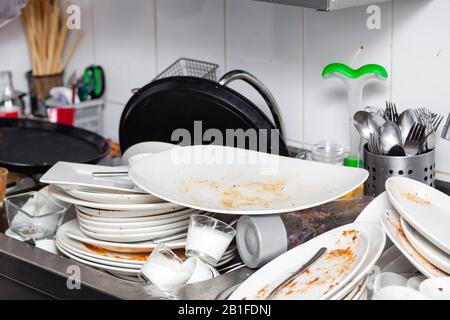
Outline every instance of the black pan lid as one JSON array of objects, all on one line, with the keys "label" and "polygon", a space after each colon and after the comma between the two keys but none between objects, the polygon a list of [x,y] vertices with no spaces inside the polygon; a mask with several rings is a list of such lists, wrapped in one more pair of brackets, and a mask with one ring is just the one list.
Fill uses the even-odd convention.
[{"label": "black pan lid", "polygon": [[[227,137],[227,129],[240,129],[245,130],[254,129],[257,134],[259,129],[268,132],[267,142],[263,148],[257,148],[257,150],[264,151],[270,150],[281,155],[288,155],[287,147],[278,133],[274,136],[279,145],[279,152],[276,152],[276,145],[270,135],[270,130],[276,129],[272,122],[257,106],[237,92],[227,87],[210,80],[190,77],[173,77],[152,82],[138,91],[127,104],[122,115],[120,125],[120,143],[123,152],[132,145],[147,141],[159,141],[185,145],[210,144],[210,143],[241,147],[236,140],[232,143]],[[215,129],[220,131],[224,141],[209,141],[202,136],[209,129]],[[191,139],[179,139],[183,132],[188,132]],[[247,143],[245,147],[253,149]]]},{"label": "black pan lid", "polygon": [[83,163],[96,163],[108,154],[110,149],[106,140],[102,137],[92,132],[82,129],[69,126],[50,123],[45,121],[22,119],[10,119],[0,118],[0,166],[8,168],[10,171],[22,173],[43,173],[58,161],[65,161]]}]

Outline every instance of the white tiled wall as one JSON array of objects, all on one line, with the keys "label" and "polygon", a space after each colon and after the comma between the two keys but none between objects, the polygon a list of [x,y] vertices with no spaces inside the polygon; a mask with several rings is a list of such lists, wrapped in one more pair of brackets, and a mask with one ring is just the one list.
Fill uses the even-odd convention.
[{"label": "white tiled wall", "polygon": [[[179,57],[192,57],[217,63],[221,66],[220,73],[237,68],[243,68],[259,77],[273,92],[281,107],[290,141],[312,143],[320,139],[335,139],[348,143],[347,100],[343,84],[337,79],[323,80],[321,76],[322,67],[332,62],[353,63],[354,67],[369,63],[377,63],[386,67],[390,74],[389,82],[381,83],[373,82],[367,86],[364,95],[366,105],[383,105],[385,100],[391,98],[401,106],[425,106],[446,115],[450,112],[450,21],[450,0],[397,0],[381,4],[381,30],[370,30],[365,26],[368,15],[363,7],[328,13],[294,7],[244,0],[75,0],[81,5],[85,35],[83,42],[66,72],[70,74],[75,67],[80,73],[87,64],[96,63],[103,65],[107,74],[107,104],[104,127],[106,136],[117,138],[118,124],[123,107],[131,95],[130,90],[147,83],[158,73]],[[11,69],[15,71],[16,85],[19,89],[27,89],[22,73],[29,68],[27,52],[19,20],[0,30],[0,69]],[[450,174],[450,142],[439,141],[438,169]],[[257,94],[243,84],[233,84],[232,87],[243,92],[267,112],[267,108]]]}]

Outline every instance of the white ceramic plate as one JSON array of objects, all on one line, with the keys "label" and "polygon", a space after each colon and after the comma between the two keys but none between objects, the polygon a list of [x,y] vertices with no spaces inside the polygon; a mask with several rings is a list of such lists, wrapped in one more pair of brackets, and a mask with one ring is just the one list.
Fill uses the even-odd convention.
[{"label": "white ceramic plate", "polygon": [[[77,219],[72,219],[74,220],[69,221],[61,226],[60,229],[64,227],[65,234],[68,238],[76,240],[85,243],[100,247],[110,251],[122,253],[146,253],[151,252],[159,244],[152,241],[146,241],[134,243],[120,243],[107,241],[103,241],[94,239],[87,236],[82,233],[78,223]],[[184,248],[186,243],[186,239],[181,239],[168,242],[165,242],[165,245],[172,249],[177,249]]]},{"label": "white ceramic plate", "polygon": [[355,222],[363,222],[380,224],[381,216],[389,209],[393,209],[393,207],[389,200],[387,193],[383,192],[368,204],[360,214],[355,220]]},{"label": "white ceramic plate", "polygon": [[[97,247],[98,246],[87,245],[79,241],[71,239],[66,236],[65,232],[67,228],[63,228],[57,232],[56,240],[63,249],[75,256],[93,262],[118,267],[122,267],[138,269],[145,263],[150,253],[121,253],[110,251]],[[220,266],[225,264],[234,259],[236,255],[236,250],[232,248],[227,251],[218,264]],[[176,252],[185,249],[175,249],[175,252],[181,256],[183,256],[183,252]]]},{"label": "white ceramic plate", "polygon": [[84,187],[94,190],[102,191],[109,190],[121,191],[135,193],[145,193],[140,189],[127,177],[94,177],[91,173],[96,172],[128,171],[128,167],[114,167],[64,162],[60,161],[53,166],[41,177],[40,182],[48,184],[53,184],[75,188]]},{"label": "white ceramic plate", "polygon": [[145,233],[123,234],[101,233],[94,232],[84,229],[80,224],[80,230],[86,235],[94,239],[122,243],[127,243],[149,241],[158,238],[177,234],[187,230],[188,228],[188,224],[180,227],[170,229]]},{"label": "white ceramic plate", "polygon": [[[80,206],[76,206],[76,210],[77,214],[81,215],[84,219],[95,222],[112,223],[123,223],[121,222],[129,223],[136,223],[155,221],[160,221],[168,219],[172,219],[182,217],[189,216],[193,214],[198,214],[211,215],[205,212],[194,209],[184,209],[176,211],[165,212],[154,215],[144,216],[130,217],[128,216],[135,212],[133,211],[123,213],[122,211],[104,211],[97,209],[93,209]],[[145,212],[136,211],[140,214],[145,214]],[[154,212],[151,210],[150,214]]]},{"label": "white ceramic plate", "polygon": [[189,219],[185,219],[180,221],[148,227],[142,228],[125,229],[109,228],[101,228],[92,226],[84,223],[83,219],[79,219],[79,223],[81,228],[90,232],[95,233],[99,235],[111,235],[124,236],[124,237],[128,236],[132,236],[138,234],[151,234],[158,233],[164,231],[170,231],[178,228],[185,227],[187,228],[189,224]]},{"label": "white ceramic plate", "polygon": [[75,198],[71,196],[66,193],[60,188],[54,185],[49,186],[49,191],[52,196],[61,201],[75,205],[105,210],[123,210],[134,211],[132,210],[141,211],[148,211],[164,209],[179,210],[183,208],[182,206],[167,202],[144,204],[121,204],[99,203],[87,201]]},{"label": "white ceramic plate", "polygon": [[223,257],[215,266],[216,268],[219,267],[226,265],[228,263],[233,260],[236,256],[236,254],[232,254],[232,255],[227,257]]},{"label": "white ceramic plate", "polygon": [[68,251],[76,255],[76,253],[98,259],[122,263],[132,264],[140,266],[144,264],[150,253],[120,253],[111,251],[95,246],[83,243],[79,241],[71,239],[65,235],[65,229],[67,228],[59,229],[56,236],[56,241],[62,245]]},{"label": "white ceramic plate", "polygon": [[357,284],[351,291],[351,292],[346,295],[343,299],[344,300],[359,300],[362,296],[367,287],[366,286],[368,280],[368,276],[367,276]]},{"label": "white ceramic plate", "polygon": [[415,267],[424,275],[429,278],[433,277],[446,276],[444,272],[437,268],[428,261],[421,255],[417,251],[410,243],[407,239],[401,227],[400,219],[400,215],[394,210],[389,210],[382,216],[381,221],[382,225],[386,233],[391,240],[394,244],[411,263]]},{"label": "white ceramic plate", "polygon": [[230,296],[229,300],[256,299],[265,299],[274,288],[313,256],[320,248],[325,247],[329,250],[304,272],[291,283],[284,287],[274,299],[326,299],[336,294],[353,278],[360,272],[368,253],[370,246],[370,241],[363,232],[359,230],[358,224],[351,224],[329,231],[285,253],[267,264],[252,275]]},{"label": "white ceramic plate", "polygon": [[130,147],[124,152],[122,156],[121,161],[123,165],[129,165],[129,159],[136,155],[145,154],[154,154],[169,150],[175,147],[176,145],[169,143],[162,142],[156,141],[147,141],[149,142],[144,142],[136,144]]},{"label": "white ceramic plate", "polygon": [[273,214],[289,212],[313,207],[336,199],[355,189],[367,179],[368,172],[361,169],[330,165],[317,162],[302,160],[235,148],[211,145],[205,146],[200,145],[177,148],[145,158],[132,167],[129,172],[130,179],[141,188],[156,196],[171,202],[201,210],[229,214]]},{"label": "white ceramic plate", "polygon": [[102,221],[107,221],[103,219],[111,220],[120,219],[127,219],[127,221],[150,221],[148,220],[167,218],[184,214],[187,212],[194,212],[199,210],[193,209],[180,208],[176,205],[171,206],[173,207],[151,210],[105,210],[86,207],[80,206],[76,206],[77,211],[96,219],[102,219]]},{"label": "white ceramic plate", "polygon": [[367,288],[366,288],[359,299],[359,301],[367,300],[368,298],[368,292]]},{"label": "white ceramic plate", "polygon": [[361,223],[357,222],[358,228],[370,241],[369,250],[366,259],[365,259],[360,271],[355,275],[349,283],[344,286],[341,290],[331,297],[332,300],[340,300],[347,294],[369,273],[370,273],[373,267],[379,259],[382,254],[385,247],[386,241],[386,236],[379,223]]},{"label": "white ceramic plate", "polygon": [[415,230],[401,217],[401,226],[404,233],[406,237],[413,247],[427,260],[438,268],[445,272],[450,274],[450,255],[448,255],[441,250],[435,246],[422,236]]},{"label": "white ceramic plate", "polygon": [[393,205],[404,219],[418,232],[436,246],[442,250],[447,254],[450,254],[450,234],[449,230],[450,224],[450,196],[447,195],[427,185],[411,179],[395,177],[386,181],[386,189]]},{"label": "white ceramic plate", "polygon": [[59,251],[66,256],[70,258],[83,264],[103,270],[114,271],[119,272],[125,274],[137,276],[137,275],[139,273],[139,269],[134,269],[115,267],[97,263],[86,260],[76,256],[70,253],[59,245],[57,244],[56,244]]},{"label": "white ceramic plate", "polygon": [[129,229],[143,228],[159,226],[186,220],[189,220],[190,216],[189,214],[180,215],[180,216],[168,219],[154,220],[139,222],[126,222],[127,218],[122,219],[123,222],[102,222],[94,221],[90,219],[86,219],[85,217],[90,217],[81,213],[77,213],[77,217],[83,224],[88,226],[106,229],[118,229],[122,230]]},{"label": "white ceramic plate", "polygon": [[152,195],[148,194],[129,193],[115,192],[101,192],[81,189],[77,189],[63,188],[65,192],[69,195],[78,199],[83,200],[90,202],[102,203],[117,204],[136,204],[157,203],[165,202],[164,201]]},{"label": "white ceramic plate", "polygon": [[73,251],[71,250],[62,243],[57,241],[56,244],[58,248],[61,248],[72,255],[89,262],[100,264],[100,265],[114,267],[130,269],[141,270],[140,269],[142,265],[131,264],[129,263],[118,262],[102,259],[86,255],[83,254],[77,251]]}]

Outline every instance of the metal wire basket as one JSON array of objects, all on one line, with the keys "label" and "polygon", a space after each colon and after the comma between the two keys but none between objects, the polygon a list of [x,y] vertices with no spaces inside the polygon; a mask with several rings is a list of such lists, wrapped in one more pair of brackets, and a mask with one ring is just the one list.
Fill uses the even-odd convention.
[{"label": "metal wire basket", "polygon": [[394,157],[375,154],[368,151],[366,146],[364,149],[364,168],[369,171],[369,177],[365,184],[365,194],[376,196],[385,191],[385,183],[388,178],[395,176],[401,176],[413,179],[429,185],[435,187],[435,150],[420,155],[405,157]]},{"label": "metal wire basket", "polygon": [[65,124],[81,128],[100,134],[102,133],[103,111],[104,105],[104,101],[100,99],[77,103],[72,105],[61,106],[50,101],[47,101],[47,113],[50,122]]},{"label": "metal wire basket", "polygon": [[154,80],[158,80],[164,78],[178,76],[189,76],[208,79],[213,81],[217,81],[217,70],[219,65],[199,60],[192,59],[186,58],[180,58],[157,76]]}]

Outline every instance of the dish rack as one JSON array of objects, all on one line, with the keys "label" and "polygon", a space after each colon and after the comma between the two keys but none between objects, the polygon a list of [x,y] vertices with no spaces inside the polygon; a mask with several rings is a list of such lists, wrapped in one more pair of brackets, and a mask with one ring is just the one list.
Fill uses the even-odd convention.
[{"label": "dish rack", "polygon": [[68,125],[70,125],[100,134],[102,133],[103,110],[104,106],[104,101],[100,99],[77,103],[73,105],[61,106],[48,106],[47,111],[48,117],[50,122]]},{"label": "dish rack", "polygon": [[192,59],[186,58],[180,58],[175,62],[159,74],[153,81],[165,78],[179,76],[188,76],[201,78],[208,79],[213,81],[217,81],[217,70],[219,65],[212,63],[199,60]]}]

